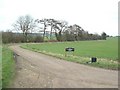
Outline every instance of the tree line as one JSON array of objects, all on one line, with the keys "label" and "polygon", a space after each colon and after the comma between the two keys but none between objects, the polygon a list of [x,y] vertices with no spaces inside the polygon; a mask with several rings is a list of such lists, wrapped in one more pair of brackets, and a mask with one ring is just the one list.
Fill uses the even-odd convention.
[{"label": "tree line", "polygon": [[86,31],[80,26],[76,24],[72,25],[69,26],[67,21],[58,20],[52,19],[38,19],[34,20],[31,16],[27,15],[25,16],[20,16],[17,21],[13,24],[14,29],[12,29],[18,32],[19,33],[13,33],[12,31],[2,32],[3,33],[2,35],[3,43],[18,42],[42,42],[46,40],[51,41],[73,41],[90,40],[106,40],[106,38],[108,35],[104,32],[100,35],[96,34],[92,34],[87,31]]}]

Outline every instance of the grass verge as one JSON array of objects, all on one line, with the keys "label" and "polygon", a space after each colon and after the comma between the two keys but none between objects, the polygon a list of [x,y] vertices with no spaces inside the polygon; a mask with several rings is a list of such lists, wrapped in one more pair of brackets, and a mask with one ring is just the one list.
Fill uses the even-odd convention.
[{"label": "grass verge", "polygon": [[[42,49],[38,49],[40,48],[40,44],[39,43],[37,47],[35,47],[33,43],[32,47],[31,48],[31,44],[25,44],[20,47],[31,50],[36,52],[43,53],[44,54],[53,56],[61,59],[74,62],[78,63],[92,66],[97,67],[103,68],[107,69],[118,70],[118,61],[117,60],[113,60],[108,58],[109,59],[105,58],[97,58],[97,62],[95,63],[88,63],[88,64],[85,62],[89,62],[91,58],[91,57],[74,55],[73,57],[73,55],[69,53],[66,58],[63,52],[62,54],[60,53],[58,53],[52,52],[52,48],[50,53],[50,50],[49,52],[43,49],[41,50]],[[54,49],[56,49],[55,47]],[[46,46],[46,43],[45,44]]]},{"label": "grass verge", "polygon": [[14,76],[15,72],[15,64],[13,56],[13,53],[6,45],[2,47],[2,88],[7,88],[10,84]]}]

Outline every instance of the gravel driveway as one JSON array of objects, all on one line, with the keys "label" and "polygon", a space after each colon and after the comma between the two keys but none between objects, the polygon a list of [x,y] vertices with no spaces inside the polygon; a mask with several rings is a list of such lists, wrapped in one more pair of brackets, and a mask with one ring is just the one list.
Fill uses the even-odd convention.
[{"label": "gravel driveway", "polygon": [[92,67],[75,63],[71,62],[70,62],[53,57],[42,54],[24,49],[20,48],[19,45],[13,45],[9,47],[17,54],[18,54],[16,64],[16,75],[13,83],[11,86],[11,88],[118,88],[118,72],[113,70],[107,70],[99,68]]}]

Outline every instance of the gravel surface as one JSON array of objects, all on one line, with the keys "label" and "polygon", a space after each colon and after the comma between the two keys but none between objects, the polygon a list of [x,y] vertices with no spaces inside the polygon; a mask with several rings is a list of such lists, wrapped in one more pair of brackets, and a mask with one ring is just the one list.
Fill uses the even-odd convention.
[{"label": "gravel surface", "polygon": [[19,45],[13,45],[9,47],[17,54],[16,67],[16,75],[13,83],[11,86],[11,88],[118,88],[118,71],[102,69],[79,64],[63,60],[50,56],[49,56],[35,52],[28,50],[20,48]]}]

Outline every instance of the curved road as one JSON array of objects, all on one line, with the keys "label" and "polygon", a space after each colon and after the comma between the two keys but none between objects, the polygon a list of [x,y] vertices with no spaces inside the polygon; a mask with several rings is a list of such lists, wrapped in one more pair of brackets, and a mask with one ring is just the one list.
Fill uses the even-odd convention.
[{"label": "curved road", "polygon": [[24,49],[20,48],[19,45],[13,45],[9,47],[14,51],[14,52],[18,54],[16,64],[16,76],[12,85],[10,86],[13,88],[118,88],[118,72],[113,70],[108,70],[97,68],[92,67],[75,63],[66,61],[53,57],[42,54]]}]

